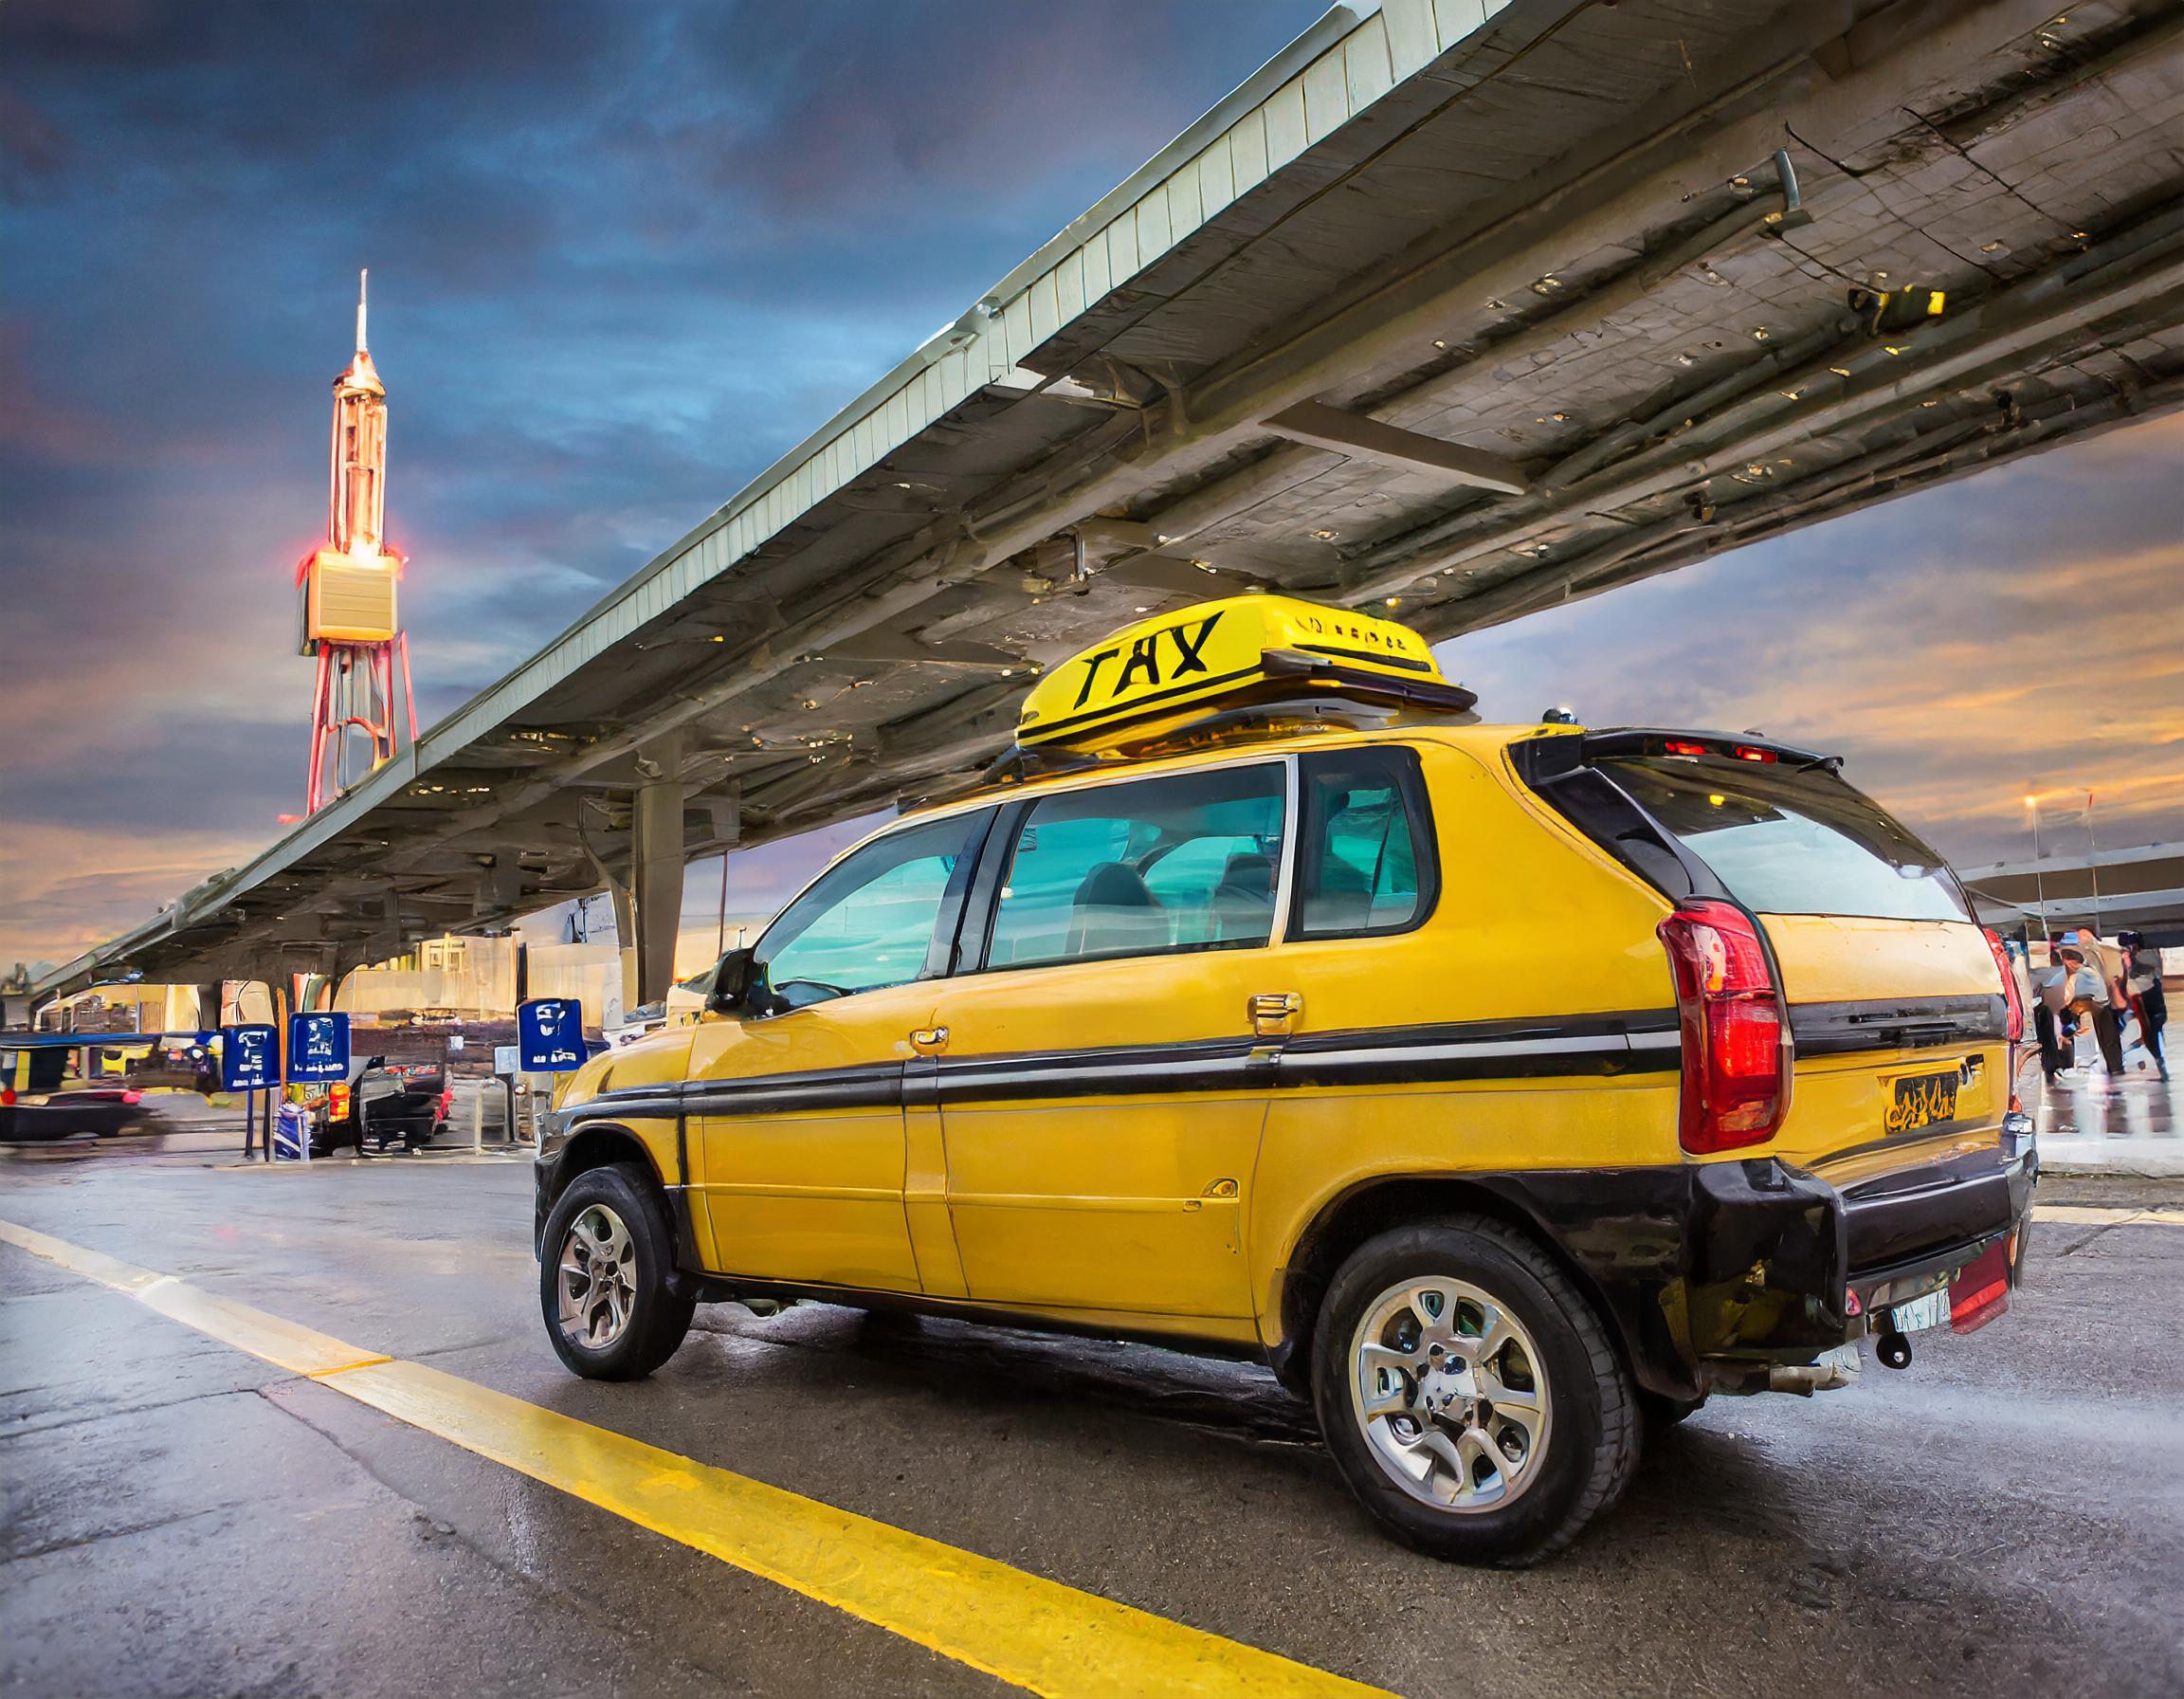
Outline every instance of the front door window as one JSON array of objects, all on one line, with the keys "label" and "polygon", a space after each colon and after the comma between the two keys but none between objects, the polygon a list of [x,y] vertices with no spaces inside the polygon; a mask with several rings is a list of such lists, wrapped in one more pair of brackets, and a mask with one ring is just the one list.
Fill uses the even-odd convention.
[{"label": "front door window", "polygon": [[1264,763],[1086,789],[1041,797],[1024,819],[996,907],[988,967],[1023,967],[1267,943],[1271,936],[1285,792],[1284,768]]},{"label": "front door window", "polygon": [[767,930],[755,950],[778,1006],[792,1009],[916,979],[925,972],[935,928],[953,881],[963,868],[972,824],[983,816],[973,814],[944,818],[889,835],[864,847],[831,869],[786,909]]}]

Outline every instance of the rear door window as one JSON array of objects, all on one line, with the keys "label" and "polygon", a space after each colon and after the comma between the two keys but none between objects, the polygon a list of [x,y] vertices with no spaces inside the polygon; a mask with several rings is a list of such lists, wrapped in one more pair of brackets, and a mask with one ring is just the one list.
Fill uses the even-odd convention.
[{"label": "rear door window", "polygon": [[1436,886],[1428,806],[1415,754],[1405,748],[1381,746],[1310,755],[1303,758],[1301,776],[1303,814],[1295,935],[1301,938],[1361,937],[1404,932],[1421,923],[1431,908]]},{"label": "rear door window", "polygon": [[1874,803],[1825,767],[1740,761],[1722,757],[1651,757],[1610,758],[1599,763],[1647,813],[1711,868],[1730,894],[1756,913],[1833,915],[1911,921],[1966,921],[1972,919],[1954,877],[1937,853]]}]

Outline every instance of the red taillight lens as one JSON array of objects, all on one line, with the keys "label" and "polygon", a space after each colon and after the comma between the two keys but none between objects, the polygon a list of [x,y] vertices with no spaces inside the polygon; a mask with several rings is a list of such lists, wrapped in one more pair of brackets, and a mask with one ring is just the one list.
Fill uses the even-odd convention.
[{"label": "red taillight lens", "polygon": [[0,1106],[14,1106],[17,1102],[17,1094],[13,1087],[0,1087]]},{"label": "red taillight lens", "polygon": [[126,1105],[136,1105],[140,1104],[142,1100],[142,1093],[138,1090],[132,1089],[121,1092],[121,1102]]},{"label": "red taillight lens", "polygon": [[1777,762],[1779,758],[1775,752],[1754,746],[1739,746],[1735,747],[1734,754],[1737,758],[1752,762],[1770,763]]},{"label": "red taillight lens", "polygon": [[2007,1009],[2009,1041],[2015,1045],[2023,1040],[2026,1025],[2026,1014],[2016,975],[2003,942],[1992,928],[1983,930],[2001,979]]},{"label": "red taillight lens", "polygon": [[1661,923],[1658,931],[1669,957],[1680,1012],[1683,1050],[1683,1078],[1679,1135],[1683,1149],[1699,1155],[1763,1142],[1778,1128],[1786,1104],[1781,998],[1753,921],[1731,904],[1703,900],[1689,902]]},{"label": "red taillight lens", "polygon": [[1663,746],[1665,753],[1672,756],[1692,757],[1702,757],[1708,753],[1706,746],[1701,742],[1683,740],[1665,740]]}]

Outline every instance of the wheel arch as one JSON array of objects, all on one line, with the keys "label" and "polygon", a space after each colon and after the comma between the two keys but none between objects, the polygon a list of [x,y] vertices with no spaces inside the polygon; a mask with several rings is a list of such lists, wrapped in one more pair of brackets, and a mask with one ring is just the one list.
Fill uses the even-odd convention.
[{"label": "wheel arch", "polygon": [[599,1167],[622,1164],[637,1166],[664,1193],[668,1185],[646,1139],[629,1127],[612,1123],[587,1123],[571,1136],[556,1156],[549,1204],[580,1174]]},{"label": "wheel arch", "polygon": [[1326,1292],[1342,1262],[1368,1239],[1397,1226],[1460,1212],[1484,1215],[1524,1233],[1565,1271],[1606,1327],[1632,1378],[1647,1389],[1681,1398],[1697,1394],[1691,1367],[1668,1343],[1656,1303],[1648,1326],[1641,1288],[1627,1283],[1606,1284],[1586,1257],[1574,1252],[1520,1174],[1480,1173],[1465,1175],[1380,1175],[1356,1183],[1326,1201],[1292,1245],[1281,1277],[1280,1340],[1268,1355],[1277,1375],[1289,1389],[1308,1396],[1313,1337]]}]

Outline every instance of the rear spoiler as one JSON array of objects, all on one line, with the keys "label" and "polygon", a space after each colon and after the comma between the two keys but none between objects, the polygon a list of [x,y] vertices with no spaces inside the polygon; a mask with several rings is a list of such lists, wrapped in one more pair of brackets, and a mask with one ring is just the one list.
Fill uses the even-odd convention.
[{"label": "rear spoiler", "polygon": [[1843,757],[1816,752],[1755,734],[1647,727],[1616,727],[1576,734],[1537,737],[1513,746],[1512,755],[1528,783],[1539,783],[1563,776],[1604,758],[1652,757],[1709,758],[1789,766],[1794,770],[1840,770]]}]

